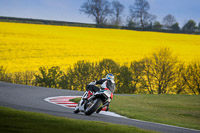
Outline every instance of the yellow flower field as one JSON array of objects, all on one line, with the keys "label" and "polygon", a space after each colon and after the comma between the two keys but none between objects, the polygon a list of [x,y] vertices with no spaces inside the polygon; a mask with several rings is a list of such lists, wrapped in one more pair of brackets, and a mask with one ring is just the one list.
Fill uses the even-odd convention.
[{"label": "yellow flower field", "polygon": [[105,58],[109,58],[112,59],[120,64],[129,63],[132,61],[141,59],[146,55],[152,52],[154,49],[162,47],[168,47],[172,50],[174,54],[178,55],[179,59],[186,62],[192,61],[200,58],[200,36],[198,35],[170,34],[166,33],[148,32],[132,31],[128,30],[108,29],[84,28],[77,27],[59,26],[44,25],[28,24],[12,23],[0,22],[0,66],[3,66],[7,68],[8,72],[30,71],[37,71],[40,66],[59,66],[63,69],[65,69],[77,62],[79,60],[85,60],[93,62],[99,61]]}]

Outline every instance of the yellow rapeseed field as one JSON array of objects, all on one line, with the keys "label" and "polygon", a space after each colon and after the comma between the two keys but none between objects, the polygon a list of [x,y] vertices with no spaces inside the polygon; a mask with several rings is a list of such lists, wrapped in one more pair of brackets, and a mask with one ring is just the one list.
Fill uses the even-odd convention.
[{"label": "yellow rapeseed field", "polygon": [[115,61],[120,64],[129,63],[132,61],[141,59],[146,55],[152,52],[154,49],[162,47],[168,47],[172,50],[174,54],[178,55],[179,59],[186,62],[192,61],[200,58],[200,36],[198,35],[170,34],[166,33],[148,32],[132,31],[128,30],[108,29],[84,28],[77,27],[59,26],[44,25],[28,24],[12,23],[0,22],[0,66],[6,67],[8,72],[31,71],[37,71],[40,66],[59,66],[63,69],[67,68],[75,63],[80,60],[85,60],[93,62],[99,61],[105,58],[109,58]]}]

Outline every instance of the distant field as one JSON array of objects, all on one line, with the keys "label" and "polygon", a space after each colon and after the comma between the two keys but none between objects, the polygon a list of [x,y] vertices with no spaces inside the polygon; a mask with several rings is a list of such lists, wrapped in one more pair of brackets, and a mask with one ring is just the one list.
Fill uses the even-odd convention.
[{"label": "distant field", "polygon": [[180,60],[187,62],[191,61],[195,59],[200,58],[200,35],[171,34],[167,33],[145,32],[111,29],[82,28],[78,27],[56,26],[46,25],[26,24],[14,23],[0,22],[0,66],[3,66],[7,68],[8,72],[31,71],[37,71],[40,66],[59,66],[63,69],[67,68],[75,63],[80,60],[85,60],[94,62],[99,61],[105,58],[109,58],[121,64],[128,63],[132,61],[141,59],[146,55],[152,52],[154,49],[162,47],[170,47],[174,54],[178,55]]}]

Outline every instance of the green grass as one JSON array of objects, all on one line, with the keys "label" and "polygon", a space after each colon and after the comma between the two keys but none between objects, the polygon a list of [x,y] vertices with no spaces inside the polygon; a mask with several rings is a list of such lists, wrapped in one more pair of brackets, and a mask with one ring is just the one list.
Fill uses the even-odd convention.
[{"label": "green grass", "polygon": [[[161,123],[178,126],[196,129],[200,129],[200,95],[141,95],[121,96],[117,96],[115,95],[110,105],[110,111],[115,112],[121,115],[136,119],[154,122]],[[73,101],[77,101],[80,99],[76,99]]]},{"label": "green grass", "polygon": [[9,108],[4,107],[0,107],[0,132],[2,133],[17,132],[24,133],[22,132],[33,133],[59,133],[63,132],[68,133],[68,132],[79,133],[86,133],[90,132],[99,133],[103,133],[107,132],[112,133],[131,133],[135,132],[140,133],[149,133],[153,132],[151,131],[144,130],[129,126],[118,125],[116,124],[111,124],[103,122],[86,121],[82,120],[77,120],[60,117],[57,117],[49,115],[38,113],[19,111]]}]

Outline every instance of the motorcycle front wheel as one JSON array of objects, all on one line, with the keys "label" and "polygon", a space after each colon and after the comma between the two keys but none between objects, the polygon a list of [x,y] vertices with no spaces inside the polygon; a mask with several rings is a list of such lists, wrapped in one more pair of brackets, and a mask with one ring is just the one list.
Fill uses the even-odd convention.
[{"label": "motorcycle front wheel", "polygon": [[79,105],[77,105],[74,109],[74,113],[76,114],[80,112],[79,107]]},{"label": "motorcycle front wheel", "polygon": [[85,110],[85,115],[90,115],[96,111],[101,104],[102,102],[100,98],[96,98],[98,99],[94,99],[93,101],[87,103],[87,106]]}]

